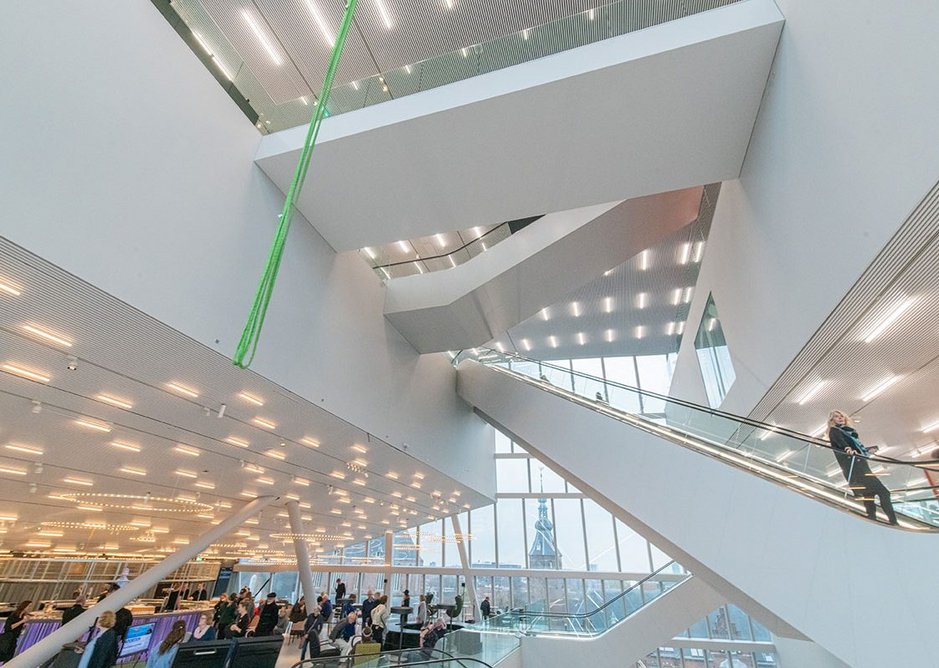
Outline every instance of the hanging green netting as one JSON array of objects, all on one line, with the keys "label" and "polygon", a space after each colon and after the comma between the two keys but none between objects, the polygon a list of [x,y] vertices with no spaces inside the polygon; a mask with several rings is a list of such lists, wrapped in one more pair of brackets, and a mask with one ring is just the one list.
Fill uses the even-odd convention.
[{"label": "hanging green netting", "polygon": [[326,109],[334,75],[338,66],[348,30],[353,19],[357,0],[348,0],[322,87],[291,184],[287,192],[283,209],[279,216],[278,226],[258,288],[243,332],[234,355],[233,363],[242,368],[248,368],[254,358],[281,262],[295,202],[304,183],[309,167],[310,159]]}]

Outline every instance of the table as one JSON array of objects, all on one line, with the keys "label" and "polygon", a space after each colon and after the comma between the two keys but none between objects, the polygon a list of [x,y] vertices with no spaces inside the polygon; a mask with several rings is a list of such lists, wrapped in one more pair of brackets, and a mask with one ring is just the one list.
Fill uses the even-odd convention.
[{"label": "table", "polygon": [[404,629],[408,615],[413,612],[413,607],[394,606],[390,608],[391,614],[396,614],[400,615],[399,642],[399,650],[401,650],[403,641]]}]

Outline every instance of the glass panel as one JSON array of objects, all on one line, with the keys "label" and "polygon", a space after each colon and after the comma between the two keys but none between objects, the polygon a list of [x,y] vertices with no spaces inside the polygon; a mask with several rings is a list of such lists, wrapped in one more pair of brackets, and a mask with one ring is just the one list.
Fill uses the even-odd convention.
[{"label": "glass panel", "polygon": [[526,529],[529,545],[528,556],[529,568],[536,569],[549,569],[556,570],[561,566],[562,558],[557,546],[554,530],[554,520],[551,505],[546,500],[524,499]]},{"label": "glass panel", "polygon": [[586,532],[588,547],[589,565],[587,570],[613,572],[618,570],[616,555],[616,547],[613,532],[613,516],[590,499],[583,499]]},{"label": "glass panel", "polygon": [[496,566],[495,551],[495,521],[494,506],[485,506],[487,507],[471,510],[471,527],[470,531],[472,538],[468,545],[473,568],[492,567]]},{"label": "glass panel", "polygon": [[713,295],[709,296],[695,340],[695,346],[709,402],[712,407],[719,407],[735,379],[735,373],[726,340],[721,325]]},{"label": "glass panel", "polygon": [[527,547],[525,543],[522,499],[499,499],[496,504],[497,516],[497,533],[499,566],[504,567],[524,568],[526,564]]},{"label": "glass panel", "polygon": [[557,562],[557,567],[572,570],[586,570],[586,557],[584,551],[584,531],[580,499],[553,499],[555,530],[559,555]]},{"label": "glass panel", "polygon": [[734,640],[752,640],[747,615],[740,609],[733,605],[728,605],[729,618],[731,638]]},{"label": "glass panel", "polygon": [[552,471],[536,459],[530,459],[529,464],[531,475],[531,484],[533,493],[545,492],[552,493],[561,493],[565,492],[565,482],[563,478]]},{"label": "glass panel", "polygon": [[647,541],[617,519],[615,521],[618,540],[621,566],[619,570],[629,573],[646,573],[654,570],[650,567],[649,550]]},{"label": "glass panel", "polygon": [[442,543],[440,542],[442,534],[442,521],[435,521],[420,526],[420,534],[419,532],[420,545],[419,552],[420,564],[424,566],[440,566],[442,562]]},{"label": "glass panel", "polygon": [[509,453],[512,451],[511,444],[511,440],[506,436],[497,430],[495,432],[495,453]]},{"label": "glass panel", "polygon": [[[604,358],[604,364],[606,372],[606,379],[627,387],[638,387],[638,382],[635,365],[632,357]],[[638,413],[641,409],[639,397],[637,393],[612,385],[607,385],[606,389],[610,405],[630,413]]]},{"label": "glass panel", "polygon": [[496,463],[497,485],[499,490],[504,493],[523,492],[529,492],[528,463],[528,459],[497,459]]},{"label": "glass panel", "polygon": [[[668,393],[671,377],[671,369],[664,354],[653,356],[641,356],[636,358],[639,375],[639,387],[644,390],[664,395]],[[647,414],[662,414],[665,410],[665,401],[647,396],[643,396],[643,412]]]}]

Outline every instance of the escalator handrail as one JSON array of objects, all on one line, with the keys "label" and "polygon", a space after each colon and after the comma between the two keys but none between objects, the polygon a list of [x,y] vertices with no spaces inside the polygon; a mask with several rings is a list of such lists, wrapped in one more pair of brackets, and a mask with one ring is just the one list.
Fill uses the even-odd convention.
[{"label": "escalator handrail", "polygon": [[[509,613],[503,614],[526,614],[532,617],[539,618],[544,617],[574,619],[585,619],[593,617],[627,596],[632,592],[640,588],[661,574],[668,568],[676,564],[676,560],[671,560],[656,570],[649,574],[609,600],[602,605],[589,612],[583,613],[539,612],[521,610],[521,612]],[[689,578],[692,574],[685,572],[686,577],[678,582],[683,582]]]},{"label": "escalator handrail", "polygon": [[[464,663],[470,663],[483,668],[493,668],[491,665],[479,659],[471,657],[449,655],[444,657],[415,661],[408,661],[405,665],[410,667],[439,665],[456,663],[465,668]],[[322,663],[327,663],[331,666],[356,665],[355,659],[364,659],[351,654],[346,656],[318,657],[299,661],[291,666],[291,668],[311,668]],[[391,653],[383,652],[379,654],[366,655],[368,663],[379,660],[383,657],[387,656]],[[422,653],[423,649],[417,648],[404,651]]]},{"label": "escalator handrail", "polygon": [[[408,653],[417,652],[430,655],[440,655],[440,658],[432,659],[427,659],[434,661],[443,661],[458,660],[464,658],[455,656],[449,652],[435,648],[403,648],[405,649],[383,651],[378,654],[372,655],[368,655],[372,660],[384,657],[391,657]],[[291,668],[298,668],[305,667],[312,668],[321,664],[329,664],[331,667],[336,665],[337,659],[340,663],[343,661],[351,662],[353,666],[355,657],[352,653],[346,656],[311,657],[298,662],[292,665]],[[406,665],[417,665],[410,663]]]},{"label": "escalator handrail", "polygon": [[[501,353],[495,350],[479,348],[487,354],[534,364],[605,385],[616,387],[640,395],[678,405],[703,413],[707,413],[749,426],[784,435],[835,452],[842,452],[826,441],[788,428],[759,421],[752,418],[735,415],[721,410],[702,406],[689,401],[607,380],[538,360],[527,358],[516,353]],[[930,465],[939,464],[939,459],[922,460],[917,462],[896,459],[880,455],[873,454],[865,459],[870,461],[924,468]],[[454,364],[459,360],[459,355],[466,351],[460,350],[454,358]]]}]

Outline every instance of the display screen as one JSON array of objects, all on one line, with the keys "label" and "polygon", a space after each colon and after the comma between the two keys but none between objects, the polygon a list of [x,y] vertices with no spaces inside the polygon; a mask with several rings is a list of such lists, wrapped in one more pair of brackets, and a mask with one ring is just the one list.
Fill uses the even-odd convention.
[{"label": "display screen", "polygon": [[124,657],[139,653],[147,650],[149,646],[154,630],[155,624],[151,623],[129,627],[126,638],[119,657]]}]

